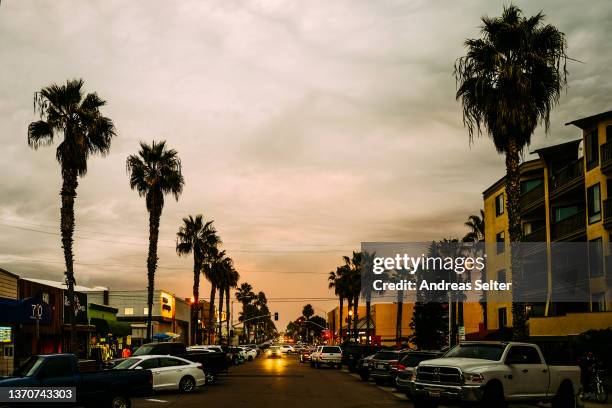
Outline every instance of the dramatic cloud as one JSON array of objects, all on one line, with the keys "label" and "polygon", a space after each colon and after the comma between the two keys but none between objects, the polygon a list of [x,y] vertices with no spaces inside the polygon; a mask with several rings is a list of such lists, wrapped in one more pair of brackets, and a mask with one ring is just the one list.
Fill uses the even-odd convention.
[{"label": "dramatic cloud", "polygon": [[[24,276],[62,279],[63,263],[58,233],[60,175],[53,148],[28,149],[25,129],[33,119],[32,93],[51,83],[82,76],[88,90],[95,91],[109,102],[103,111],[115,121],[119,133],[107,158],[92,158],[89,173],[80,182],[77,200],[76,274],[79,284],[145,288],[147,216],[143,200],[128,188],[124,158],[138,149],[138,140],[164,139],[181,154],[187,186],[178,204],[169,198],[162,217],[158,285],[187,298],[192,280],[189,259],[177,257],[174,250],[175,233],[183,215],[201,213],[214,220],[230,255],[235,259],[242,278],[271,297],[331,297],[324,275],[339,263],[339,257],[368,240],[426,240],[463,235],[463,220],[483,206],[481,192],[504,173],[503,160],[484,137],[469,146],[451,73],[455,59],[463,54],[463,39],[479,35],[480,15],[499,15],[504,3],[487,1],[318,0],[188,1],[51,1],[25,2],[6,0],[0,6],[0,140],[4,152],[0,165],[0,266]],[[606,0],[592,1],[587,8],[578,1],[518,1],[528,15],[544,10],[547,20],[567,34],[570,56],[582,62],[570,62],[570,86],[553,115],[549,136],[538,128],[531,149],[577,138],[579,130],[562,125],[570,120],[610,109],[612,63],[608,49],[611,36],[612,5]],[[297,315],[304,302],[271,304],[281,314],[281,326]],[[312,301],[320,314],[335,302]]]}]

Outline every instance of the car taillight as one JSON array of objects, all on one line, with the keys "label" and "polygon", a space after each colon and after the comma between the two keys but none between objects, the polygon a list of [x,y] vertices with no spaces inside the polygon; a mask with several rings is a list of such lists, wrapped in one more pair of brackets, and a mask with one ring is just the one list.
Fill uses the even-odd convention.
[{"label": "car taillight", "polygon": [[398,363],[397,365],[397,369],[399,370],[403,370],[407,367],[403,365]]}]

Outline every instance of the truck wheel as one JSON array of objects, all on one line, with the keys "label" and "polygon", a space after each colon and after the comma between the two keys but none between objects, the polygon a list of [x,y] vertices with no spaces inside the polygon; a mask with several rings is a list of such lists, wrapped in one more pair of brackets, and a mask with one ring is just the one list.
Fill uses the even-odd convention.
[{"label": "truck wheel", "polygon": [[575,398],[572,385],[567,383],[563,383],[559,389],[554,399],[552,404],[552,408],[576,408],[576,398]]},{"label": "truck wheel", "polygon": [[413,401],[414,408],[436,408],[438,407],[438,403],[436,401],[428,400],[422,397],[417,397],[419,398],[414,398]]},{"label": "truck wheel", "polygon": [[180,380],[179,385],[179,391],[182,393],[187,393],[192,392],[195,388],[195,380],[190,376],[185,376]]},{"label": "truck wheel", "polygon": [[131,402],[129,398],[122,396],[115,396],[111,399],[109,407],[112,408],[130,408],[131,406]]},{"label": "truck wheel", "polygon": [[496,407],[503,408],[508,407],[504,397],[502,385],[497,383],[492,383],[485,386],[482,400],[480,403],[480,408],[485,408]]}]

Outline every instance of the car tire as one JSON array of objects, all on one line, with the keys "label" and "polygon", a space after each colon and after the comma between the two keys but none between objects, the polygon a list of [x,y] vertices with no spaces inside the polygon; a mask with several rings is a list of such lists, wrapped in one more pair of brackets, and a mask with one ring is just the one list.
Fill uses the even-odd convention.
[{"label": "car tire", "polygon": [[572,385],[568,383],[563,383],[560,387],[554,399],[552,404],[552,408],[576,408],[576,398],[574,394]]},{"label": "car tire", "polygon": [[182,378],[181,379],[179,383],[179,391],[182,393],[189,393],[193,391],[194,391],[196,383],[194,378],[190,376],[186,376]]},{"label": "car tire", "polygon": [[248,361],[253,361],[254,357],[253,359],[253,356],[249,356],[248,359]]},{"label": "car tire", "polygon": [[368,372],[364,370],[359,373],[359,375],[362,381],[367,382],[369,379],[369,372]]},{"label": "car tire", "polygon": [[484,387],[483,397],[478,407],[485,408],[496,407],[503,408],[507,408],[507,403],[504,396],[502,385],[496,382],[489,384]]},{"label": "car tire", "polygon": [[117,396],[112,397],[109,404],[109,408],[130,408],[131,406],[131,402],[129,398],[121,395],[117,395]]},{"label": "car tire", "polygon": [[[438,403],[436,401],[428,400],[422,397],[418,397],[420,398],[416,398],[413,400],[413,404],[414,408],[436,408],[438,407]],[[492,406],[488,408],[493,408],[493,406]]]}]

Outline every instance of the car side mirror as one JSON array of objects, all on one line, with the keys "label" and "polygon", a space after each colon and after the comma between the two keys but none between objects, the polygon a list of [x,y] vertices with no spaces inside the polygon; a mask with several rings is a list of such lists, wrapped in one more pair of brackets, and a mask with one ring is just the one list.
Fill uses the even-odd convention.
[{"label": "car side mirror", "polygon": [[142,366],[138,366],[134,368],[137,370],[143,370],[143,367]]}]

